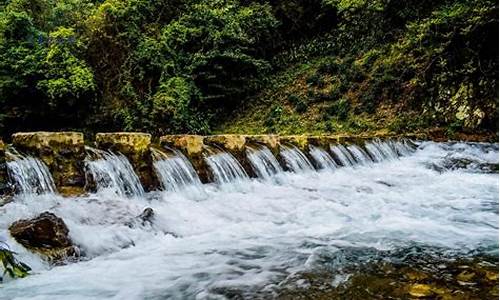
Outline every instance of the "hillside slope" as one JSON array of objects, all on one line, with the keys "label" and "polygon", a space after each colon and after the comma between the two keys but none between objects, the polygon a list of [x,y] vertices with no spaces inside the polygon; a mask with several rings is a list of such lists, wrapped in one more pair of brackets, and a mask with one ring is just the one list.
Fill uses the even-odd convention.
[{"label": "hillside slope", "polygon": [[[339,51],[337,46],[325,47],[323,53],[311,55],[304,54],[298,60],[270,78],[265,87],[255,100],[249,101],[236,113],[220,124],[215,131],[242,133],[284,133],[289,134],[312,133],[349,133],[353,134],[429,132],[453,138],[465,133],[496,139],[495,134],[498,130],[498,83],[496,79],[498,64],[498,12],[495,7],[465,6],[459,2],[441,6],[429,13],[427,17],[408,22],[401,30],[394,30],[386,33],[394,36],[386,43],[367,43],[365,38],[351,43],[348,50]],[[314,40],[318,48],[323,47],[322,40]]]},{"label": "hillside slope", "polygon": [[449,136],[459,132],[497,134],[498,128],[498,2],[491,0],[276,0],[182,0],[160,1],[138,0],[0,0],[0,136],[7,139],[12,132],[39,130],[82,130],[88,135],[101,131],[146,131],[157,135],[179,133],[208,134],[218,132],[315,133],[412,132],[437,128]]}]

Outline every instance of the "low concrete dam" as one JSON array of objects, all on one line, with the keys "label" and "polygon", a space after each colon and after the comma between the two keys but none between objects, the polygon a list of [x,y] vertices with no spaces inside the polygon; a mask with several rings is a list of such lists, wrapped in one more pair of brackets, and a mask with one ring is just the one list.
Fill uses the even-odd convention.
[{"label": "low concrete dam", "polygon": [[454,299],[458,294],[465,299],[492,299],[498,292],[498,144],[426,141],[418,137],[281,136],[275,135],[173,135],[154,137],[146,133],[100,133],[87,139],[79,132],[31,132],[14,134],[8,143],[0,143],[0,255],[11,250],[16,260],[28,266],[16,269],[19,279],[5,273],[0,289],[0,299],[31,299],[52,300],[87,299],[317,299],[371,299],[375,295],[398,299]]},{"label": "low concrete dam", "polygon": [[218,184],[227,184],[233,181],[252,177],[266,179],[273,174],[285,171],[294,172],[301,172],[379,162],[386,159],[394,159],[404,155],[410,155],[416,147],[409,139],[400,137],[383,139],[340,136],[304,136],[250,135],[216,135],[210,136],[188,135],[176,135],[162,136],[153,141],[151,134],[122,132],[116,133],[98,133],[93,141],[85,141],[82,133],[74,132],[27,132],[12,134],[12,145],[2,145],[1,160],[5,162],[0,173],[0,184],[4,192],[41,194],[48,192],[74,196],[99,190],[112,190],[121,195],[139,195],[147,191],[166,189],[176,189],[193,184],[214,182]]}]

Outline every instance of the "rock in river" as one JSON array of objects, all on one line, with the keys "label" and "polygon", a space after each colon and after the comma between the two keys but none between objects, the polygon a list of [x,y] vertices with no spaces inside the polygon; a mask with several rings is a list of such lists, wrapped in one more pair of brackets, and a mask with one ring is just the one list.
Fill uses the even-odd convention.
[{"label": "rock in river", "polygon": [[11,234],[15,240],[27,248],[33,251],[41,254],[47,257],[50,262],[58,262],[70,257],[77,257],[79,253],[78,248],[74,246],[68,235],[69,231],[63,220],[52,213],[48,212],[44,212],[35,218],[27,220],[20,220],[13,223],[9,228]]}]

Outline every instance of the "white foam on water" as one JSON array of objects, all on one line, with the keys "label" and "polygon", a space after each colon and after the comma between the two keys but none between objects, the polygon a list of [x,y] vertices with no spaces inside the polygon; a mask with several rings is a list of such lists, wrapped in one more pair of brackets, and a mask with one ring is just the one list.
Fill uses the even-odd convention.
[{"label": "white foam on water", "polygon": [[[338,168],[335,172],[307,173],[282,173],[280,183],[247,179],[248,190],[230,191],[207,186],[207,199],[195,201],[179,193],[164,193],[132,198],[110,194],[106,197],[91,195],[86,198],[65,199],[52,195],[41,196],[35,201],[21,198],[0,208],[0,235],[4,235],[21,260],[34,267],[34,274],[22,279],[6,282],[0,291],[0,299],[213,299],[215,288],[262,286],[281,276],[314,267],[314,258],[325,249],[340,249],[344,247],[385,249],[399,249],[414,243],[443,248],[461,253],[480,248],[498,247],[498,173],[473,173],[466,169],[438,172],[427,166],[456,153],[490,162],[498,160],[498,145],[486,149],[466,144],[447,145],[425,142],[413,155],[379,163],[369,168]],[[74,242],[79,245],[89,260],[52,268],[8,237],[7,228],[15,220],[34,216],[46,210],[51,211],[65,220]],[[155,215],[152,225],[130,221],[147,206],[153,208]]]}]

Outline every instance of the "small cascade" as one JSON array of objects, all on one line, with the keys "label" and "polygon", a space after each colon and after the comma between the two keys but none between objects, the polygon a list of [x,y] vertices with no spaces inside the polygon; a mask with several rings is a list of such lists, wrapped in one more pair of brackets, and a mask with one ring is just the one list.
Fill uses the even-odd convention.
[{"label": "small cascade", "polygon": [[343,166],[352,166],[356,164],[356,160],[355,159],[345,146],[338,144],[339,145],[330,146],[330,148],[332,152],[338,160]]},{"label": "small cascade", "polygon": [[352,145],[347,146],[348,151],[350,152],[355,159],[358,164],[364,165],[373,162],[371,158],[362,148],[354,144]]},{"label": "small cascade", "polygon": [[255,149],[248,146],[246,151],[248,159],[258,177],[264,179],[268,179],[278,173],[283,172],[283,170],[274,156],[268,148],[263,146],[259,149]]},{"label": "small cascade", "polygon": [[53,178],[47,166],[40,160],[34,157],[22,155],[14,149],[7,149],[6,154],[10,161],[7,162],[7,170],[9,178],[12,182],[20,194],[37,194],[56,193],[57,191]]},{"label": "small cascade", "polygon": [[401,156],[407,156],[415,152],[417,146],[410,141],[406,139],[402,139],[401,141],[391,142],[393,147],[397,153]]},{"label": "small cascade", "polygon": [[375,162],[380,162],[384,160],[392,160],[397,159],[399,155],[395,148],[390,144],[395,144],[391,141],[383,142],[377,139],[366,143],[365,146],[366,149]]},{"label": "small cascade", "polygon": [[281,157],[283,158],[288,169],[296,173],[308,171],[313,171],[314,167],[304,154],[297,147],[293,146],[288,146],[282,145],[280,152]]},{"label": "small cascade", "polygon": [[177,192],[192,187],[196,189],[202,190],[202,184],[197,174],[190,161],[178,150],[167,148],[172,154],[168,155],[163,152],[153,148],[151,150],[154,162],[153,164],[156,174],[159,179],[163,189],[169,191],[173,191]]},{"label": "small cascade", "polygon": [[311,144],[310,149],[310,154],[314,159],[321,169],[330,169],[332,170],[337,168],[338,166],[337,164],[327,151],[324,150],[318,147],[312,146]]},{"label": "small cascade", "polygon": [[232,154],[216,149],[208,149],[211,153],[205,156],[205,160],[211,170],[214,177],[215,182],[219,184],[226,184],[235,181],[239,180],[248,179],[249,177],[241,165]]},{"label": "small cascade", "polygon": [[86,176],[92,178],[98,191],[110,190],[121,196],[139,196],[144,194],[144,190],[137,175],[134,171],[132,166],[128,160],[124,155],[96,149],[88,147],[86,147],[87,153],[87,157],[85,161],[86,169]]}]

